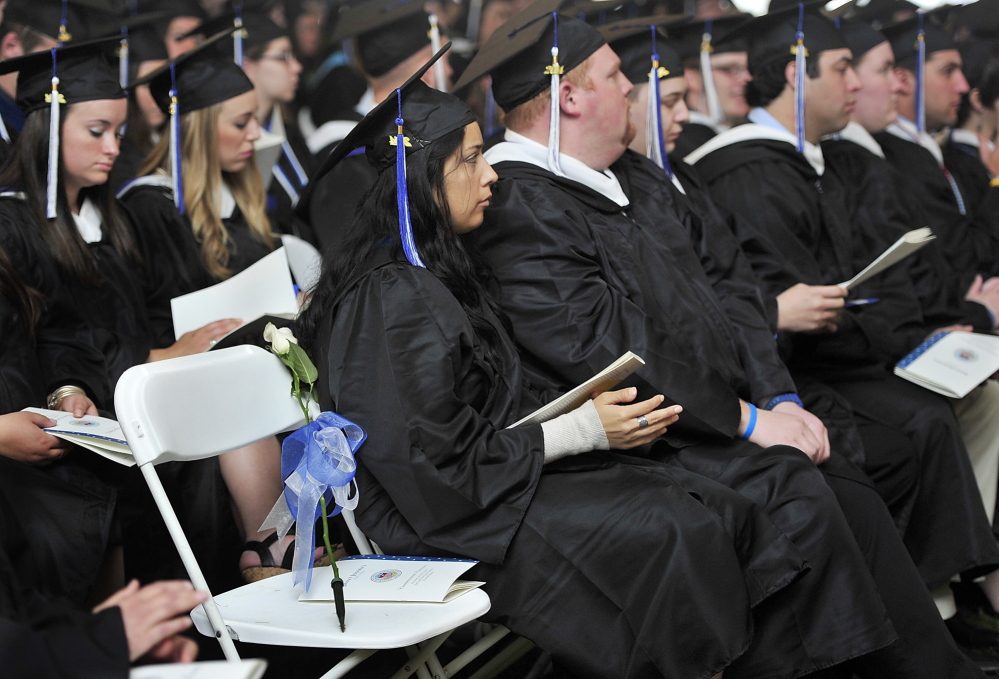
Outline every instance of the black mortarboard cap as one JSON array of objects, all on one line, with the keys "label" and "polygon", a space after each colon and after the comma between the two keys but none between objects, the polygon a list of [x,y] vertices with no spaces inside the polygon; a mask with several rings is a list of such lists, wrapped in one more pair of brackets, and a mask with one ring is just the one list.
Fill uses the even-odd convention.
[{"label": "black mortarboard cap", "polygon": [[688,21],[688,17],[678,16],[657,16],[632,19],[627,19],[602,26],[600,32],[621,60],[620,71],[633,83],[648,83],[653,50],[651,26],[655,26],[657,35],[655,50],[659,57],[659,79],[683,76],[683,68],[680,56],[668,43],[666,27]]},{"label": "black mortarboard cap", "polygon": [[[492,74],[492,90],[496,103],[507,111],[534,98],[549,86],[550,78],[547,70],[552,64],[552,48],[555,41],[555,23],[552,15],[563,4],[563,0],[539,0],[513,17],[493,33],[466,69],[455,88],[457,90],[487,74]],[[607,42],[597,29],[574,17],[558,15],[558,59],[564,73],[568,73]]]},{"label": "black mortarboard cap", "polygon": [[[894,52],[896,64],[908,68],[913,67],[918,57],[918,43],[919,17],[917,16],[896,23],[884,26],[881,31],[891,43]],[[940,8],[923,14],[923,25],[926,56],[938,51],[958,49],[952,37],[947,31],[936,23],[934,19],[941,17],[941,11],[949,8]]]},{"label": "black mortarboard cap", "polygon": [[253,89],[253,84],[239,66],[215,49],[218,43],[229,37],[235,28],[231,26],[226,30],[213,36],[195,48],[178,56],[174,60],[131,84],[129,88],[148,83],[152,96],[163,113],[169,113],[171,104],[170,92],[172,88],[171,65],[174,67],[177,95],[183,113],[204,108],[233,98]]},{"label": "black mortarboard cap", "polygon": [[166,13],[168,19],[173,19],[179,17],[195,17],[201,19],[206,19],[206,13],[197,0],[137,0],[136,4],[137,12],[142,13],[156,11],[162,11]]},{"label": "black mortarboard cap", "polygon": [[3,12],[4,19],[18,23],[62,42],[73,40],[86,40],[94,37],[92,19],[95,12],[106,18],[113,16],[114,8],[105,0],[70,0],[64,4],[62,0],[8,0]]},{"label": "black mortarboard cap", "polygon": [[848,14],[851,18],[870,23],[879,28],[896,21],[896,16],[900,13],[914,13],[920,8],[907,0],[871,0],[862,5],[858,1],[849,9]]},{"label": "black mortarboard cap", "polygon": [[431,44],[429,16],[424,9],[423,0],[367,0],[359,4],[345,9],[339,14],[333,38],[334,42],[356,37],[356,54],[364,71],[373,77],[380,77],[409,57]]},{"label": "black mortarboard cap", "polygon": [[[241,13],[243,32],[243,41],[244,49],[250,49],[257,46],[261,46],[281,37],[288,37],[288,31],[275,23],[268,17],[258,11],[244,8]],[[236,15],[230,11],[203,22],[187,35],[213,36],[235,25]],[[221,42],[219,49],[232,53],[231,37]]]},{"label": "black mortarboard cap", "polygon": [[873,48],[888,40],[884,34],[876,30],[869,24],[863,21],[852,19],[840,20],[840,30],[851,52],[855,63],[867,52]]},{"label": "black mortarboard cap", "polygon": [[569,7],[565,7],[559,12],[564,15],[576,17],[596,27],[600,27],[610,23],[641,15],[642,13],[634,1],[627,0],[590,0]]},{"label": "black mortarboard cap", "polygon": [[962,71],[971,88],[978,87],[986,68],[996,57],[996,49],[992,43],[978,40],[970,40],[962,43],[958,47],[962,60]]},{"label": "black mortarboard cap", "polygon": [[705,33],[709,27],[710,21],[711,45],[710,53],[718,53],[745,52],[749,49],[746,39],[735,39],[718,44],[717,39],[723,36],[737,26],[749,19],[751,15],[744,14],[733,15],[687,22],[668,28],[669,43],[680,55],[682,59],[690,59],[699,58]]},{"label": "black mortarboard cap", "polygon": [[955,8],[953,13],[955,27],[967,29],[973,37],[994,39],[999,35],[999,4],[994,0],[980,0]]},{"label": "black mortarboard cap", "polygon": [[125,96],[118,82],[118,68],[114,54],[118,44],[117,37],[68,44],[60,48],[32,53],[0,62],[0,75],[18,71],[16,100],[17,106],[26,113],[48,106],[47,96],[52,94],[53,60],[55,63],[55,73],[59,80],[60,103],[71,104],[84,101],[121,98]]},{"label": "black mortarboard cap", "polygon": [[[799,3],[787,8],[745,21],[714,42],[719,45],[735,39],[748,39],[748,64],[750,72],[754,72],[776,56],[786,56],[789,61],[793,59],[796,47],[799,18]],[[805,9],[803,25],[804,42],[807,56],[814,56],[823,51],[848,47],[845,40],[833,22],[818,12],[828,0],[808,0],[802,3]]]}]

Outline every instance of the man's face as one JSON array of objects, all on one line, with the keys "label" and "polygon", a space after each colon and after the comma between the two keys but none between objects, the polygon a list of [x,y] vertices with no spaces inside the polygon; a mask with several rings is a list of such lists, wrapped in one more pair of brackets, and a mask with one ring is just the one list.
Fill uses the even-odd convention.
[{"label": "man's face", "polygon": [[592,54],[589,76],[591,82],[590,89],[576,87],[573,94],[580,111],[580,121],[588,132],[589,137],[601,156],[613,157],[608,164],[617,159],[628,147],[636,132],[629,117],[630,101],[627,97],[633,86],[620,70],[620,61],[609,45],[604,45]]},{"label": "man's face", "polygon": [[869,132],[874,133],[882,131],[896,120],[898,113],[898,103],[901,84],[894,67],[894,54],[890,44],[886,41],[866,52],[854,67],[862,86],[857,95],[855,107],[852,114],[852,120],[862,126]]},{"label": "man's face", "polygon": [[847,125],[855,106],[857,93],[861,89],[861,84],[852,66],[852,55],[849,49],[843,48],[824,51],[818,54],[820,75],[816,78],[805,77],[806,129],[809,140],[816,141],[823,136],[840,131]]},{"label": "man's face", "polygon": [[745,98],[746,83],[751,79],[748,69],[748,56],[746,52],[731,52],[711,55],[710,59],[711,67],[722,113],[727,123],[733,124],[746,116],[750,110]]},{"label": "man's face", "polygon": [[962,63],[958,50],[942,50],[933,53],[927,57],[925,71],[925,84],[926,128],[931,131],[936,131],[956,123],[962,95],[970,89],[961,69]]}]

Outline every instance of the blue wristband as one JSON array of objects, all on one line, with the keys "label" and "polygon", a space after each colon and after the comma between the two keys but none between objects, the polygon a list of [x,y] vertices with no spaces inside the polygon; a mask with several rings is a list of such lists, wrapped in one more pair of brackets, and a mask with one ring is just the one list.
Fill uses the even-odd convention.
[{"label": "blue wristband", "polygon": [[747,402],[747,405],[749,409],[749,420],[745,431],[739,438],[747,440],[752,436],[756,425],[758,412],[756,406]]},{"label": "blue wristband", "polygon": [[776,396],[769,400],[764,407],[764,409],[770,411],[780,403],[785,402],[792,402],[803,408],[804,407],[802,402],[796,393],[785,393]]}]

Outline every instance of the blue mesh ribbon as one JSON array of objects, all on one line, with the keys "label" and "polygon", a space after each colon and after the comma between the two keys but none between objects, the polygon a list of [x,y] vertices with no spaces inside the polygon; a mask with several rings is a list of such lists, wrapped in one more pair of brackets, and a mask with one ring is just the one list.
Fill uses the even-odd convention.
[{"label": "blue mesh ribbon", "polygon": [[403,250],[407,259],[412,265],[427,268],[420,257],[416,246],[411,222],[409,206],[406,170],[405,148],[408,141],[404,134],[404,122],[402,114],[401,89],[396,89],[397,96],[398,114],[396,119],[397,133],[395,137],[396,155],[396,174],[397,204],[399,220],[400,234]]},{"label": "blue mesh ribbon", "polygon": [[343,508],[352,509],[357,505],[357,493],[350,497],[350,487],[356,473],[355,453],[364,442],[367,435],[362,428],[333,412],[320,413],[317,419],[292,433],[282,444],[282,476],[285,485],[284,496],[291,515],[298,523],[293,565],[293,581],[296,586],[304,581],[306,590],[310,587],[315,539],[315,523],[321,514],[320,497],[326,497],[327,507],[334,507],[328,516],[336,516]]}]

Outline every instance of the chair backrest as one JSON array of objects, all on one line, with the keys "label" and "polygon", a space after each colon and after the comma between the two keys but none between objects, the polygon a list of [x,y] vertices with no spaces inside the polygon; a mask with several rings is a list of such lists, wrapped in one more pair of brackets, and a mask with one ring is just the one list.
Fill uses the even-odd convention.
[{"label": "chair backrest", "polygon": [[284,234],[281,238],[288,260],[289,265],[296,282],[303,291],[310,291],[315,287],[319,280],[322,268],[322,258],[320,252],[310,243],[294,235]]},{"label": "chair backrest", "polygon": [[292,375],[276,356],[259,347],[246,345],[131,367],[120,378],[115,391],[115,405],[119,422],[139,465],[177,460],[191,460],[209,457],[242,447],[277,433],[297,428],[305,423],[304,415],[291,392]]}]

